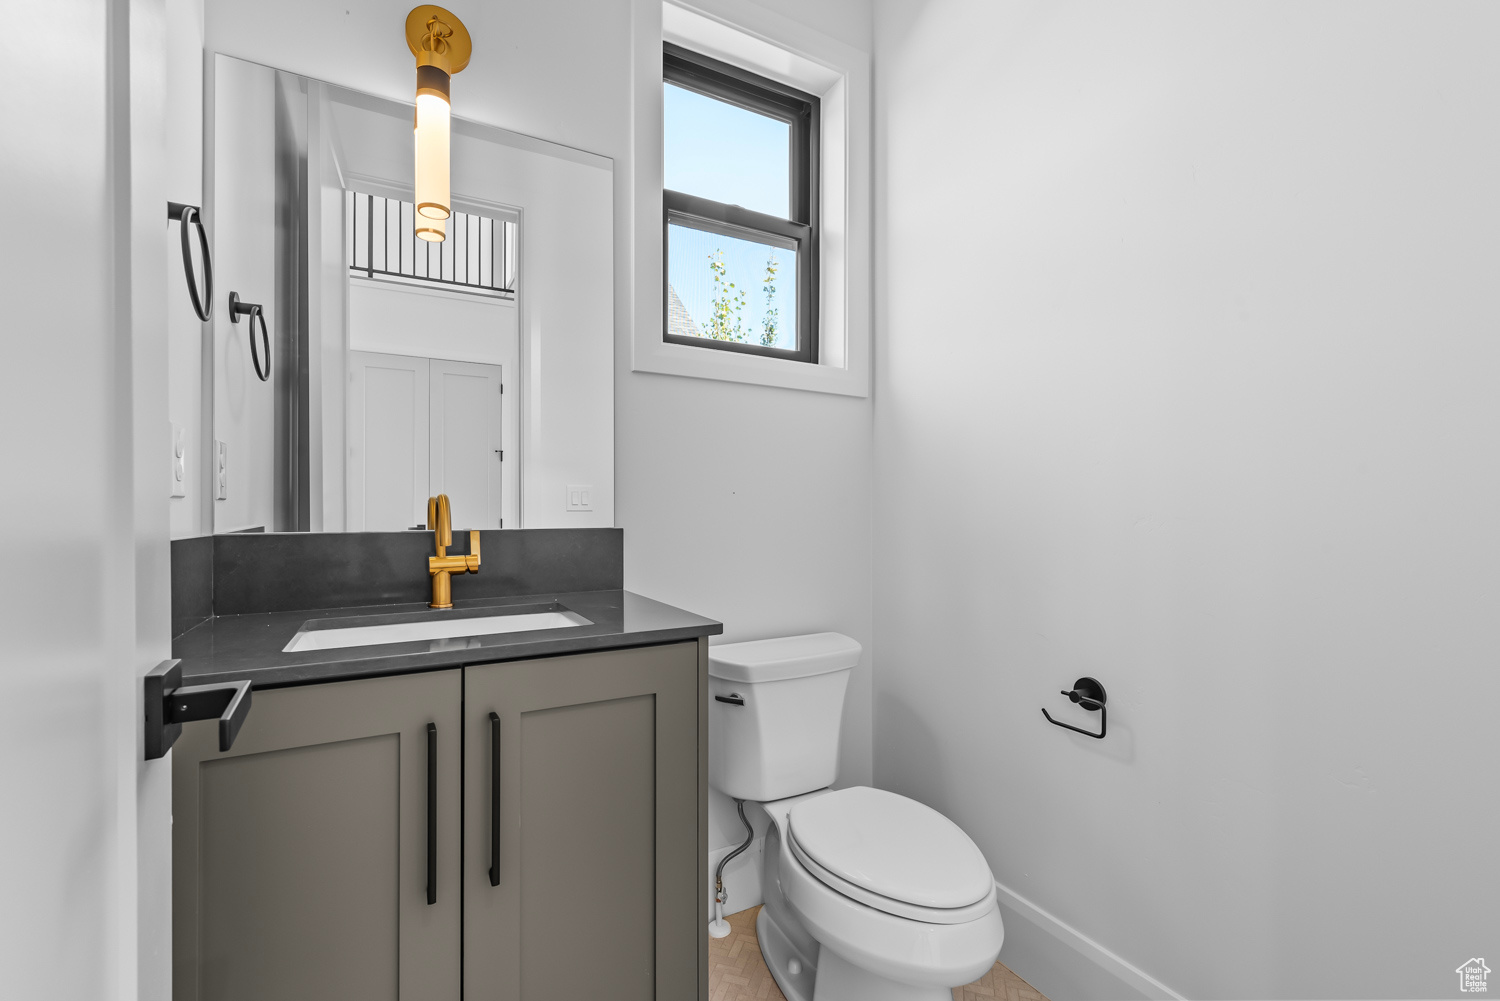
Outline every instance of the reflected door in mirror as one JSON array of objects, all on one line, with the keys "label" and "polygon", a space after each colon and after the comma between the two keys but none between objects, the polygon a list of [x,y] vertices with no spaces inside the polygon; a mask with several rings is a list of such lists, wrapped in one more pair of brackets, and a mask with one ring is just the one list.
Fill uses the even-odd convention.
[{"label": "reflected door in mirror", "polygon": [[456,525],[487,528],[502,528],[501,498],[504,465],[501,446],[503,366],[357,351],[350,351],[350,407],[349,528],[353,531],[399,531],[425,524],[427,498],[443,492],[450,496]]},{"label": "reflected door in mirror", "polygon": [[429,366],[429,481],[431,494],[447,493],[460,524],[488,528],[502,528],[501,491],[504,466],[501,442],[503,382],[502,366],[432,359]]}]

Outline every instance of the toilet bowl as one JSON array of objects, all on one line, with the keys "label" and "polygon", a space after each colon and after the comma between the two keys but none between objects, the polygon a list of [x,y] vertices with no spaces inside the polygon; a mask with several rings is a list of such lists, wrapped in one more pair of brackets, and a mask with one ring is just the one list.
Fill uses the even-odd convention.
[{"label": "toilet bowl", "polygon": [[[774,925],[770,935],[795,947],[785,955],[766,954],[767,965],[790,1001],[951,1001],[951,988],[978,980],[997,960],[1004,934],[993,879],[977,848],[958,828],[940,814],[912,800],[868,787],[854,787],[761,804],[770,817],[763,888],[766,902],[759,923]],[[799,807],[816,805],[833,831],[815,830],[822,838],[811,855],[799,835]],[[841,826],[848,831],[864,828],[862,843],[840,842]],[[791,976],[788,969],[792,957],[813,976]],[[912,896],[955,906],[933,906]],[[843,867],[853,879],[843,877],[832,867]]]},{"label": "toilet bowl", "polygon": [[899,794],[867,787],[826,788],[833,780],[844,689],[861,647],[848,637],[827,633],[710,648],[710,783],[735,798],[758,802],[770,817],[762,875],[764,906],[757,920],[757,933],[765,963],[788,1001],[951,1001],[951,988],[978,980],[997,960],[1004,934],[992,874],[979,848],[959,827],[935,810]]}]

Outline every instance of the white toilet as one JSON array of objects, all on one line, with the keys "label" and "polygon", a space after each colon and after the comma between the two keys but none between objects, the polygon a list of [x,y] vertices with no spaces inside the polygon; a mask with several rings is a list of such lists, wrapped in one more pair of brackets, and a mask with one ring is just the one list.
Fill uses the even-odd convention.
[{"label": "white toilet", "polygon": [[1003,930],[992,874],[974,841],[942,814],[898,794],[866,787],[833,790],[845,687],[862,649],[855,640],[833,632],[710,647],[710,784],[733,798],[760,803],[770,817],[763,871],[764,905],[756,925],[765,962],[788,1001],[951,1001],[951,988],[975,981],[992,967],[1001,949]]}]

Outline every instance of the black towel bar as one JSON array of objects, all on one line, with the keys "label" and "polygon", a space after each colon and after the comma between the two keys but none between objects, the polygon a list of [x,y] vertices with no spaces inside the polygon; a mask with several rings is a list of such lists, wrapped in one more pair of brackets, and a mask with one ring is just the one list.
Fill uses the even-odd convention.
[{"label": "black towel bar", "polygon": [[221,752],[230,750],[248,715],[251,704],[251,684],[248,680],[214,685],[183,686],[180,661],[174,659],[162,662],[144,677],[145,734],[144,739],[144,759],[151,760],[163,757],[181,733],[182,723],[217,718],[219,725],[219,748]]}]

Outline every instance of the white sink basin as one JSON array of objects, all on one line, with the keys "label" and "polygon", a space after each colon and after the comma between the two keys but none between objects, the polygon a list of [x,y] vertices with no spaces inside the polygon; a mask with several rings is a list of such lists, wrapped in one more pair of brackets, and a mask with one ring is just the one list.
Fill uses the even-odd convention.
[{"label": "white sink basin", "polygon": [[439,618],[374,625],[362,625],[317,629],[302,628],[284,648],[284,653],[431,640],[439,640],[591,625],[591,621],[569,610],[546,611],[461,618]]}]

